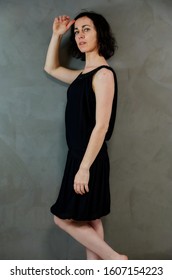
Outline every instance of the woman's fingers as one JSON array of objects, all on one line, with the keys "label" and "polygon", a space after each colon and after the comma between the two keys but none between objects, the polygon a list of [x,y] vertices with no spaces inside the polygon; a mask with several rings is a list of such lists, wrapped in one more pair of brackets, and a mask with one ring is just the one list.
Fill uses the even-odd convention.
[{"label": "woman's fingers", "polygon": [[74,24],[75,20],[70,20],[70,17],[66,15],[60,15],[54,19],[53,30],[53,31],[57,33],[57,32],[61,34],[63,34],[67,31],[68,31],[72,24]]},{"label": "woman's fingers", "polygon": [[84,194],[89,191],[88,185],[89,181],[89,169],[83,168],[79,168],[79,169],[75,176],[74,181],[74,191],[78,194],[82,194],[80,195]]},{"label": "woman's fingers", "polygon": [[86,192],[89,192],[89,189],[88,184],[85,184],[85,188]]},{"label": "woman's fingers", "polygon": [[89,189],[87,184],[79,184],[75,183],[74,185],[74,189],[77,194],[81,194],[82,195],[86,193],[87,192],[89,192]]},{"label": "woman's fingers", "polygon": [[56,16],[55,20],[61,23],[66,22],[64,21],[69,21],[70,19],[70,17],[66,15],[61,15],[57,17]]},{"label": "woman's fingers", "polygon": [[75,22],[75,20],[71,20],[67,25],[67,29],[69,29]]},{"label": "woman's fingers", "polygon": [[85,193],[84,188],[84,186],[80,184],[76,184],[75,182],[74,187],[74,189],[77,194],[81,194],[81,195]]}]

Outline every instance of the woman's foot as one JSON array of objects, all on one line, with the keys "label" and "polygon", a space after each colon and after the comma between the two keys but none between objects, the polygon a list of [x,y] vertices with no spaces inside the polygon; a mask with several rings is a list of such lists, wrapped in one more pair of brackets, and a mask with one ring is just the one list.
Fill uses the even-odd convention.
[{"label": "woman's foot", "polygon": [[128,256],[124,255],[120,255],[120,260],[128,260]]},{"label": "woman's foot", "polygon": [[115,256],[114,260],[128,260],[128,257],[125,255],[123,255],[119,254]]}]

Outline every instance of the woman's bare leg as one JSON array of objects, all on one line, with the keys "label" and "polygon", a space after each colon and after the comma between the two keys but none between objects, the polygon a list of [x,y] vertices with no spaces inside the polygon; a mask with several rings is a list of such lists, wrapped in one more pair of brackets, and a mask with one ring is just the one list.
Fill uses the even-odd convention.
[{"label": "woman's bare leg", "polygon": [[[103,241],[104,237],[104,231],[102,223],[103,222],[99,219],[94,220],[89,222],[90,225],[96,232],[100,237]],[[99,260],[101,259],[100,256],[99,256],[91,250],[87,248],[86,247],[86,252],[87,260]]]},{"label": "woman's bare leg", "polygon": [[119,254],[112,249],[97,233],[88,223],[89,222],[79,222],[68,220],[63,220],[55,216],[54,215],[54,220],[57,225],[62,229],[72,236],[75,239],[87,248],[95,253],[103,259],[106,260],[124,260],[128,259],[127,256]]}]

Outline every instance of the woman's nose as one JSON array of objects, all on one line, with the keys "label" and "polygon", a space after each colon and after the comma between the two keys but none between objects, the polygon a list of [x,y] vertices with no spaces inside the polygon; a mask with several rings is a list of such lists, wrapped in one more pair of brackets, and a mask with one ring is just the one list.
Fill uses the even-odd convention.
[{"label": "woman's nose", "polygon": [[81,30],[78,35],[79,38],[83,38],[84,36],[84,34]]}]

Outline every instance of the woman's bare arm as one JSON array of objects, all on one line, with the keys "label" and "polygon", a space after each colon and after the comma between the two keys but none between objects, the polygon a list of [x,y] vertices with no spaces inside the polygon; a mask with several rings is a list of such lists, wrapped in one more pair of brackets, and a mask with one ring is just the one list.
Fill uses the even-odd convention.
[{"label": "woman's bare arm", "polygon": [[46,72],[55,78],[69,84],[73,82],[74,79],[78,76],[81,71],[82,70],[71,70],[64,67],[60,65],[59,51],[60,47],[61,40],[63,35],[68,31],[72,24],[74,24],[74,20],[69,20],[71,19],[67,16],[60,16],[57,18],[55,18],[53,25],[53,32],[47,53],[46,58],[44,69]]},{"label": "woman's bare arm", "polygon": [[98,71],[93,80],[93,85],[95,93],[96,99],[96,124],[91,134],[87,148],[84,156],[80,165],[80,167],[75,177],[74,184],[74,188],[76,192],[84,195],[85,191],[89,191],[88,185],[89,179],[89,170],[100,150],[104,141],[109,125],[110,118],[112,109],[112,105],[114,96],[114,78],[113,74],[110,70],[106,69],[102,69]]}]

